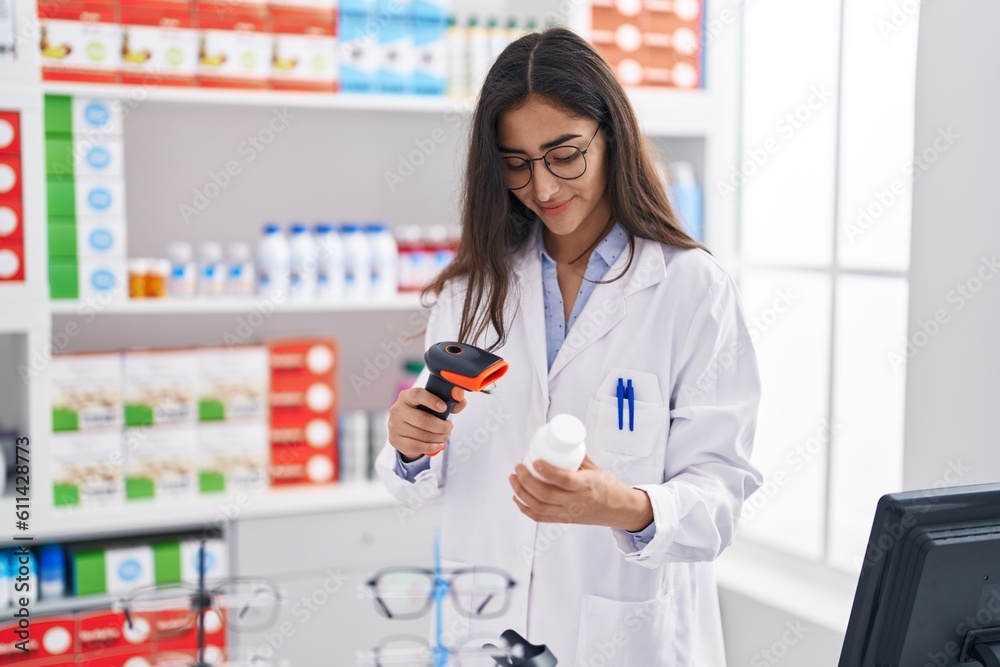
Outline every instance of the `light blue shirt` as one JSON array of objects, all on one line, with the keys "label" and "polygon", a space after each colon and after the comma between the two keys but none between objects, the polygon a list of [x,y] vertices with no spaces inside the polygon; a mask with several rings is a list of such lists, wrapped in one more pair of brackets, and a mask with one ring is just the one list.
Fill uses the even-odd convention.
[{"label": "light blue shirt", "polygon": [[[570,329],[578,318],[599,281],[604,279],[609,269],[628,246],[628,235],[617,222],[610,232],[594,249],[590,256],[578,294],[574,302],[568,322],[565,318],[563,297],[558,283],[556,263],[545,249],[541,230],[542,224],[537,223],[535,238],[541,264],[548,367],[550,369]],[[430,458],[425,456],[411,463],[404,463],[397,451],[396,474],[411,483],[421,471],[430,468]],[[632,533],[637,551],[641,550],[655,535],[655,524],[651,523],[647,528],[637,533]]]}]

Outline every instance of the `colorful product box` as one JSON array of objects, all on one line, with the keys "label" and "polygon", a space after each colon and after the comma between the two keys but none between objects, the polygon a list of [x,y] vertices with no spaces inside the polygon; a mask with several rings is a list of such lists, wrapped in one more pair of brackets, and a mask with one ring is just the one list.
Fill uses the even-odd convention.
[{"label": "colorful product box", "polygon": [[274,484],[309,483],[317,484],[332,482],[337,478],[337,453],[335,433],[338,393],[337,377],[338,349],[336,340],[331,338],[274,341],[269,345],[271,361],[271,479]]},{"label": "colorful product box", "polygon": [[155,552],[150,544],[124,544],[111,548],[95,547],[83,545],[69,548],[69,554],[74,596],[99,595],[128,595],[141,588],[157,584]]},{"label": "colorful product box", "polygon": [[[101,260],[110,258],[125,259],[126,255],[126,224],[124,220],[112,218],[80,218],[75,225],[69,226],[73,233],[73,240],[75,244],[76,256],[82,260],[94,259]],[[50,240],[54,225],[50,223]]]},{"label": "colorful product box", "polygon": [[160,350],[156,351],[127,351],[124,356],[125,412],[126,426],[132,427],[183,424],[193,425],[197,418],[197,389],[199,381],[198,356],[195,350]]},{"label": "colorful product box", "polygon": [[378,35],[378,69],[376,85],[376,92],[392,94],[410,93],[416,66],[416,53],[413,28],[411,21],[411,3],[403,0],[377,0],[376,8],[379,28]]},{"label": "colorful product box", "polygon": [[701,52],[702,30],[702,3],[698,0],[679,0],[668,2],[661,0],[647,0],[642,3],[619,3],[612,0],[595,0],[591,5],[591,41],[604,58],[613,66],[625,86],[672,87],[686,89],[696,88],[702,85],[702,56]]},{"label": "colorful product box", "polygon": [[4,198],[0,200],[0,242],[20,240],[23,238],[23,208],[20,200],[12,198]]},{"label": "colorful product box", "polygon": [[253,421],[206,423],[200,424],[198,430],[198,448],[199,488],[202,493],[217,493],[244,490],[259,490],[267,485],[268,467],[270,456],[268,421],[262,419]]},{"label": "colorful product box", "polygon": [[267,6],[260,0],[249,2],[204,2],[198,4],[201,32],[199,51],[198,81],[200,85],[212,87],[266,87],[270,78],[273,55],[273,40],[268,19]]},{"label": "colorful product box", "polygon": [[128,501],[143,499],[168,500],[194,498],[197,492],[198,431],[192,426],[181,425],[177,426],[159,426],[151,428],[126,428],[124,439],[125,459],[125,494]]},{"label": "colorful product box", "polygon": [[371,93],[377,90],[380,55],[376,0],[342,0],[340,4],[340,12],[338,24],[338,41],[341,67],[340,76],[341,91],[353,93]]},{"label": "colorful product box", "polygon": [[414,35],[415,63],[411,88],[413,93],[423,95],[447,95],[448,77],[448,46],[447,35],[449,10],[444,4],[433,0],[413,0],[412,17]]},{"label": "colorful product box", "polygon": [[[76,651],[76,619],[72,616],[54,616],[37,618],[31,616],[29,637],[25,637],[18,621],[0,626],[0,665],[12,665],[36,667],[61,666],[73,664]],[[27,652],[23,651],[18,645],[26,641]]]},{"label": "colorful product box", "polygon": [[[123,132],[123,109],[121,100],[108,100],[75,96],[66,99],[70,100],[71,110],[71,132],[79,138],[93,139],[110,136],[120,136]],[[58,133],[64,131],[54,127],[50,128],[48,114],[46,120],[46,133]],[[46,111],[48,112],[49,101],[47,98]]]},{"label": "colorful product box", "polygon": [[102,431],[98,432],[66,432],[53,434],[51,441],[51,460],[53,481],[53,504],[57,507],[88,507],[113,505],[121,503],[124,497],[124,481],[122,439],[120,431]]},{"label": "colorful product box", "polygon": [[[228,577],[230,573],[227,544],[221,539],[215,538],[204,540],[204,565],[206,581],[217,581]],[[202,543],[200,539],[189,539],[180,542],[180,575],[181,581],[194,584],[198,583],[201,567],[201,549]]]},{"label": "colorful product box", "polygon": [[77,627],[78,664],[93,667],[100,665],[126,665],[138,667],[140,662],[129,662],[129,658],[146,655],[156,650],[156,643],[153,637],[149,621],[140,614],[135,614],[128,619],[122,611],[99,610],[77,614]]},{"label": "colorful product box", "polygon": [[263,346],[245,345],[247,346],[201,348],[196,351],[199,380],[198,385],[199,421],[263,420],[267,419],[269,367],[267,347]]},{"label": "colorful product box", "polygon": [[20,201],[22,196],[22,172],[19,154],[4,153],[0,155],[0,198],[5,199],[12,199]]},{"label": "colorful product box", "polygon": [[38,12],[41,25],[40,47],[43,78],[49,80],[82,81],[114,83],[121,59],[122,41],[122,31],[116,20],[114,3],[108,0],[43,0],[39,3]]},{"label": "colorful product box", "polygon": [[25,278],[24,255],[23,241],[19,239],[15,239],[10,241],[0,241],[0,283],[5,282],[23,282]]},{"label": "colorful product box", "polygon": [[106,177],[113,176],[121,179],[124,175],[124,147],[121,137],[111,135],[88,138],[85,133],[78,138],[71,135],[60,135],[48,134],[46,138],[46,169],[49,176],[71,177],[75,176]]},{"label": "colorful product box", "polygon": [[52,431],[57,432],[120,428],[123,424],[122,375],[122,364],[121,355],[117,353],[95,353],[89,354],[53,355],[50,366],[52,415]]},{"label": "colorful product box", "polygon": [[274,89],[327,91],[332,92],[337,89],[338,61],[336,34],[336,10],[332,3],[327,2],[311,5],[280,3],[273,2],[270,7],[274,44],[271,84]]},{"label": "colorful product box", "polygon": [[15,111],[4,111],[0,110],[0,153],[16,154],[20,154],[20,130],[19,113]]},{"label": "colorful product box", "polygon": [[103,216],[121,218],[125,217],[125,188],[124,179],[111,177],[98,177],[75,175],[75,212],[78,217],[93,216]]},{"label": "colorful product box", "polygon": [[123,25],[123,51],[121,77],[124,83],[151,83],[171,85],[194,85],[198,64],[199,35],[193,24],[193,6],[186,0],[121,0],[121,21]]},{"label": "colorful product box", "polygon": [[106,304],[124,302],[127,296],[127,277],[125,260],[116,258],[92,259],[85,259],[81,258],[78,262],[78,299],[92,303]]}]

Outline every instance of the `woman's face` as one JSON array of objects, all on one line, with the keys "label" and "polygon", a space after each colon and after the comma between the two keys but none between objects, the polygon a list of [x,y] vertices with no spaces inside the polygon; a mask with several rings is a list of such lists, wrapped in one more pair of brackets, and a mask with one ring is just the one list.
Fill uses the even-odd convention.
[{"label": "woman's face", "polygon": [[538,215],[550,233],[563,237],[579,237],[589,244],[607,222],[612,211],[606,185],[606,145],[602,132],[597,132],[598,124],[594,119],[575,117],[538,96],[532,96],[523,105],[500,114],[498,125],[498,147],[503,157],[539,158],[555,146],[570,145],[586,151],[586,172],[575,180],[564,180],[551,173],[540,160],[531,163],[532,178],[526,187],[511,191],[526,207]]}]

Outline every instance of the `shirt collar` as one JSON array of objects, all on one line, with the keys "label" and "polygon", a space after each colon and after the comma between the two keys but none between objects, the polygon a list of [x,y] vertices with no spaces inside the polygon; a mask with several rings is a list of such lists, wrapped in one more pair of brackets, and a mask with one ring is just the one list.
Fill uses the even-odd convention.
[{"label": "shirt collar", "polygon": [[[611,267],[628,245],[628,234],[617,221],[608,234],[598,244],[595,248],[588,263],[593,262],[595,255],[605,263],[607,268]],[[542,221],[537,221],[535,228],[535,241],[540,260],[554,261],[545,249],[543,239],[543,225]]]}]

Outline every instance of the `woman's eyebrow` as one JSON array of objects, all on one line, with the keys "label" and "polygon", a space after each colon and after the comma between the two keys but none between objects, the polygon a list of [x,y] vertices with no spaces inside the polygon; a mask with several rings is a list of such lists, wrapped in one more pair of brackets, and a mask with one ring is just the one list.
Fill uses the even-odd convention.
[{"label": "woman's eyebrow", "polygon": [[[565,134],[553,140],[541,145],[539,148],[544,151],[561,145],[570,140],[583,136],[579,134]],[[498,146],[498,150],[503,153],[514,153],[527,154],[525,150],[511,148],[502,146]]]}]

